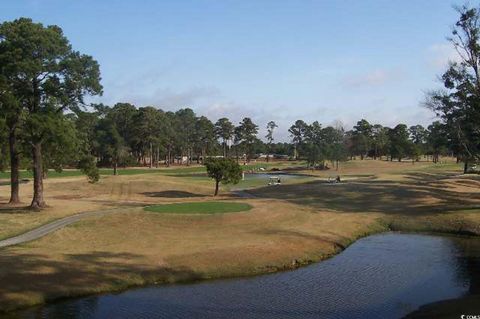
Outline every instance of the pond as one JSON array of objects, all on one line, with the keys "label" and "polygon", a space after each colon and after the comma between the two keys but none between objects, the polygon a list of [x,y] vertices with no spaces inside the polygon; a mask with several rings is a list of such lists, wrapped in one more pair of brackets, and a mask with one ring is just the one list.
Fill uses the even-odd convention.
[{"label": "pond", "polygon": [[[228,184],[227,189],[238,191],[253,188],[267,186],[269,183],[271,177],[279,177],[282,183],[288,183],[294,180],[300,180],[307,181],[313,177],[307,175],[284,173],[286,172],[270,172],[248,173],[244,173],[244,179],[240,180],[238,184]],[[208,177],[206,173],[197,173],[193,174],[185,174],[173,175],[182,178],[188,178],[196,180],[202,179],[212,181],[212,179]]]},{"label": "pond", "polygon": [[198,283],[155,286],[130,290],[119,294],[108,294],[68,300],[54,303],[17,313],[14,317],[25,318],[400,318],[423,305],[446,299],[457,298],[469,293],[478,293],[480,241],[476,239],[395,233],[388,233],[366,237],[359,240],[337,256],[325,261],[291,271],[240,279],[218,280]]},{"label": "pond", "polygon": [[[311,176],[299,174],[294,174],[282,172],[263,172],[261,173],[245,173],[244,176],[245,180],[263,180],[267,182],[269,181],[270,177],[278,177],[285,180],[298,179],[307,178]],[[208,178],[206,174],[207,173],[196,173],[194,174],[185,174],[173,175],[176,176],[180,177],[201,178]]]},{"label": "pond", "polygon": [[273,172],[271,173],[255,173],[245,174],[245,180],[252,179],[256,179],[256,180],[260,179],[265,181],[268,182],[271,177],[277,177],[283,180],[298,179],[310,177],[306,175],[294,174],[278,172],[278,173]]}]

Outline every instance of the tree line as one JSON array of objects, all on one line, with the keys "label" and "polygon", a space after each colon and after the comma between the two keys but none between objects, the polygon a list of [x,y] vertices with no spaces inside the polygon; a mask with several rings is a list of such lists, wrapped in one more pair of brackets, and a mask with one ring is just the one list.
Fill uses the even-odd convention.
[{"label": "tree line", "polygon": [[168,166],[172,163],[189,165],[193,163],[202,163],[207,156],[218,156],[231,157],[248,161],[260,152],[280,153],[284,152],[287,146],[283,143],[274,143],[273,128],[269,132],[269,143],[262,142],[258,137],[258,126],[249,117],[245,118],[236,125],[226,118],[221,118],[214,122],[204,116],[198,116],[191,108],[184,108],[173,112],[150,106],[138,108],[130,103],[118,103],[111,107],[101,104],[92,105],[94,111],[88,111],[77,110],[73,113],[68,115],[77,132],[87,149],[87,154],[93,156],[100,166],[111,166],[116,172],[116,167],[138,165],[153,167],[158,167],[160,163]]},{"label": "tree line", "polygon": [[[297,120],[289,129],[292,139],[294,157],[306,159],[311,167],[327,168],[329,161],[338,168],[339,162],[358,157],[362,160],[367,157],[374,159],[381,159],[402,161],[407,158],[415,162],[420,160],[422,156],[437,163],[440,155],[461,156],[449,135],[447,126],[436,120],[426,128],[421,125],[408,126],[404,124],[399,124],[392,128],[376,124],[371,124],[363,118],[351,130],[347,131],[341,126],[329,126],[323,127],[318,121],[308,124],[301,120]],[[460,156],[456,160],[461,161]]]},{"label": "tree line", "polygon": [[429,92],[425,105],[435,111],[440,120],[428,126],[399,124],[393,127],[387,127],[362,119],[349,131],[340,125],[322,126],[317,120],[310,124],[298,119],[289,129],[291,142],[275,143],[276,123],[270,120],[265,127],[268,133],[263,140],[258,136],[259,127],[249,116],[236,123],[226,118],[212,120],[197,114],[190,108],[183,108],[176,111],[165,111],[153,106],[137,107],[129,103],[118,103],[112,106],[101,104],[86,105],[85,96],[102,95],[102,89],[99,64],[91,56],[75,51],[58,26],[45,26],[25,17],[0,24],[0,169],[10,171],[11,194],[10,203],[19,203],[19,169],[30,169],[33,173],[33,196],[31,207],[37,209],[45,207],[43,192],[43,179],[47,177],[49,169],[78,168],[85,172],[93,183],[99,178],[98,167],[112,167],[115,175],[119,166],[144,165],[152,167],[160,165],[203,163],[206,158],[215,156],[247,162],[264,153],[266,162],[276,153],[295,159],[307,160],[309,167],[325,169],[355,157],[394,160],[410,159],[413,163],[425,155],[435,163],[441,155],[452,155],[465,163],[465,170],[480,157],[480,40],[479,10],[465,6],[458,9],[460,17],[453,29],[450,41],[459,54],[461,62],[450,63],[442,78],[444,89]]}]

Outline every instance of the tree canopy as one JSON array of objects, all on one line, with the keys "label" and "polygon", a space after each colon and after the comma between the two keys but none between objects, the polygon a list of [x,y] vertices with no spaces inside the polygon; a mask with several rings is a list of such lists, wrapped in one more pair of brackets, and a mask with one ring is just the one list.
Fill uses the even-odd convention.
[{"label": "tree canopy", "polygon": [[241,180],[242,176],[242,170],[240,166],[237,162],[232,159],[224,158],[209,158],[205,160],[205,164],[207,171],[208,176],[215,180],[215,189],[214,196],[218,195],[219,187],[219,183],[227,184],[231,183],[236,184]]},{"label": "tree canopy", "polygon": [[14,96],[15,103],[4,103],[8,105],[15,105],[15,110],[25,114],[25,134],[30,144],[33,163],[34,183],[34,193],[31,208],[41,208],[46,205],[43,196],[43,162],[42,149],[47,141],[51,139],[50,131],[55,131],[62,122],[59,118],[59,114],[82,105],[86,94],[94,95],[101,94],[100,76],[99,65],[91,56],[81,54],[73,50],[68,40],[63,34],[62,29],[57,26],[44,26],[27,18],[22,18],[9,22],[5,22],[0,25],[0,61],[2,82],[6,83],[8,95]]},{"label": "tree canopy", "polygon": [[480,45],[480,9],[464,5],[457,8],[459,18],[453,27],[451,35],[448,40],[459,56],[459,62],[450,62],[447,69],[441,77],[443,89],[429,93],[426,105],[430,108],[440,117],[447,127],[447,133],[451,135],[450,139],[455,141],[459,146],[460,156],[464,159],[466,172],[469,161],[478,161],[480,157]]}]

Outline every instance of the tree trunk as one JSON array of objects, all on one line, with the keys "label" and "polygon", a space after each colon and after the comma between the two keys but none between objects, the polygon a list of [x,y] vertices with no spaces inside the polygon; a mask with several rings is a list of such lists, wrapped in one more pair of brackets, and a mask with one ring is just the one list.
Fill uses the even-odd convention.
[{"label": "tree trunk", "polygon": [[468,170],[468,160],[465,160],[464,164],[464,168],[463,173],[466,174]]},{"label": "tree trunk", "polygon": [[153,146],[151,142],[150,143],[150,168],[153,168],[154,155],[153,154]]},{"label": "tree trunk", "polygon": [[16,204],[20,202],[19,195],[19,156],[17,151],[17,147],[16,132],[15,128],[11,128],[9,134],[9,143],[10,157],[11,183],[11,194],[9,202],[11,204]]},{"label": "tree trunk", "polygon": [[34,188],[33,198],[31,203],[30,208],[35,209],[40,209],[46,207],[46,204],[44,200],[43,191],[43,168],[42,164],[41,143],[36,142],[32,148],[33,166]]},{"label": "tree trunk", "polygon": [[225,159],[227,156],[227,150],[226,152],[227,148],[227,144],[225,140],[223,142],[223,155]]},{"label": "tree trunk", "polygon": [[172,156],[171,155],[171,148],[169,145],[168,150],[168,154],[167,167],[171,166],[170,165],[171,159]]},{"label": "tree trunk", "polygon": [[214,197],[215,196],[219,195],[218,194],[219,188],[219,180],[216,180],[215,189]]},{"label": "tree trunk", "polygon": [[340,161],[336,160],[336,168],[337,172],[339,168],[339,162]]},{"label": "tree trunk", "polygon": [[117,174],[117,161],[114,161],[113,166],[113,175],[116,176]]}]

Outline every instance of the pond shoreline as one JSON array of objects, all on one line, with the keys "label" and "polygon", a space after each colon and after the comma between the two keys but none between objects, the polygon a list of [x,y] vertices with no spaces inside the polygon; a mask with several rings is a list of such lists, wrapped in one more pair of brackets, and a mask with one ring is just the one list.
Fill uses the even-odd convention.
[{"label": "pond shoreline", "polygon": [[[221,276],[217,277],[202,278],[173,281],[166,283],[147,283],[144,285],[139,285],[131,286],[113,291],[107,291],[94,295],[99,296],[120,293],[126,292],[126,290],[131,290],[134,294],[138,289],[161,288],[160,285],[167,287],[172,285],[179,284],[181,285],[195,283],[210,283],[215,284],[214,279],[248,279],[255,276],[260,276],[265,274],[282,273],[290,270],[294,270],[303,266],[310,265],[317,261],[311,260],[305,260],[296,262],[281,269],[277,267],[268,271],[259,273],[241,274],[225,277]],[[457,308],[454,306],[459,302],[463,305],[465,300],[479,300],[474,296],[468,295],[460,298],[438,301],[431,304],[426,304],[417,309],[405,316],[405,318],[430,318],[432,313],[438,318],[443,318],[438,315],[443,313],[436,311],[440,305],[447,312]],[[66,298],[58,298],[50,304],[52,305],[66,301],[80,298],[92,295],[87,293],[85,295],[73,296]],[[357,239],[377,235],[384,235],[395,234],[410,235],[410,233],[404,232],[392,232],[387,230],[386,232],[372,233]],[[325,261],[330,258],[345,250],[349,245],[344,247],[338,246],[337,254],[333,254],[321,260]],[[442,237],[441,235],[429,233],[427,234],[414,232],[413,235],[424,235],[436,237]],[[452,236],[450,233],[447,237],[452,237],[469,238],[472,236]],[[37,308],[41,309],[42,305],[31,307],[32,312]],[[475,305],[475,303],[470,302],[470,305]],[[8,316],[8,312],[3,314]],[[467,311],[464,313],[471,313]],[[351,243],[356,242],[356,240]]]},{"label": "pond shoreline", "polygon": [[[227,272],[203,273],[193,277],[181,278],[168,277],[168,279],[162,278],[144,278],[144,282],[140,284],[131,284],[126,281],[117,283],[116,287],[99,291],[71,294],[67,296],[57,296],[53,298],[48,298],[42,302],[36,302],[32,304],[19,305],[5,310],[0,308],[0,316],[8,315],[18,311],[32,309],[48,304],[95,295],[99,296],[112,293],[121,293],[128,290],[145,288],[152,286],[179,284],[186,284],[212,281],[220,279],[227,279],[248,278],[281,272],[292,271],[305,266],[325,261],[341,253],[351,245],[360,239],[371,236],[376,235],[392,233],[409,234],[418,234],[438,236],[456,236],[464,238],[477,238],[480,234],[474,233],[457,232],[454,230],[443,231],[429,230],[407,230],[398,228],[388,224],[381,220],[370,230],[341,243],[335,243],[335,252],[324,254],[320,251],[305,258],[294,259],[288,263],[273,265],[265,265],[259,268],[253,268],[246,271],[240,272],[225,270]],[[422,318],[423,313],[432,311],[431,306],[427,304],[409,314],[406,318]],[[437,302],[431,305],[445,304],[446,310],[451,309],[456,302],[461,302],[465,299],[469,299],[470,295],[466,295],[465,297]]]},{"label": "pond shoreline", "polygon": [[264,265],[260,268],[253,268],[240,272],[225,270],[226,272],[205,273],[191,278],[181,278],[169,277],[167,280],[163,278],[152,278],[154,279],[142,278],[145,280],[140,284],[132,284],[127,281],[121,283],[117,283],[116,287],[113,287],[99,291],[86,291],[85,293],[71,294],[64,296],[47,297],[45,300],[37,301],[33,303],[13,306],[6,309],[0,309],[0,315],[7,315],[16,311],[39,307],[46,304],[95,295],[102,295],[112,293],[120,293],[132,289],[145,288],[150,286],[180,284],[186,284],[223,279],[249,278],[279,272],[288,271],[292,271],[298,268],[327,260],[335,256],[343,251],[359,239],[373,235],[389,232],[392,230],[383,227],[382,225],[378,224],[383,229],[363,233],[345,243],[336,243],[335,248],[335,252],[325,254],[321,252],[316,252],[320,255],[313,254],[307,258],[298,258],[286,263],[275,265]]}]

